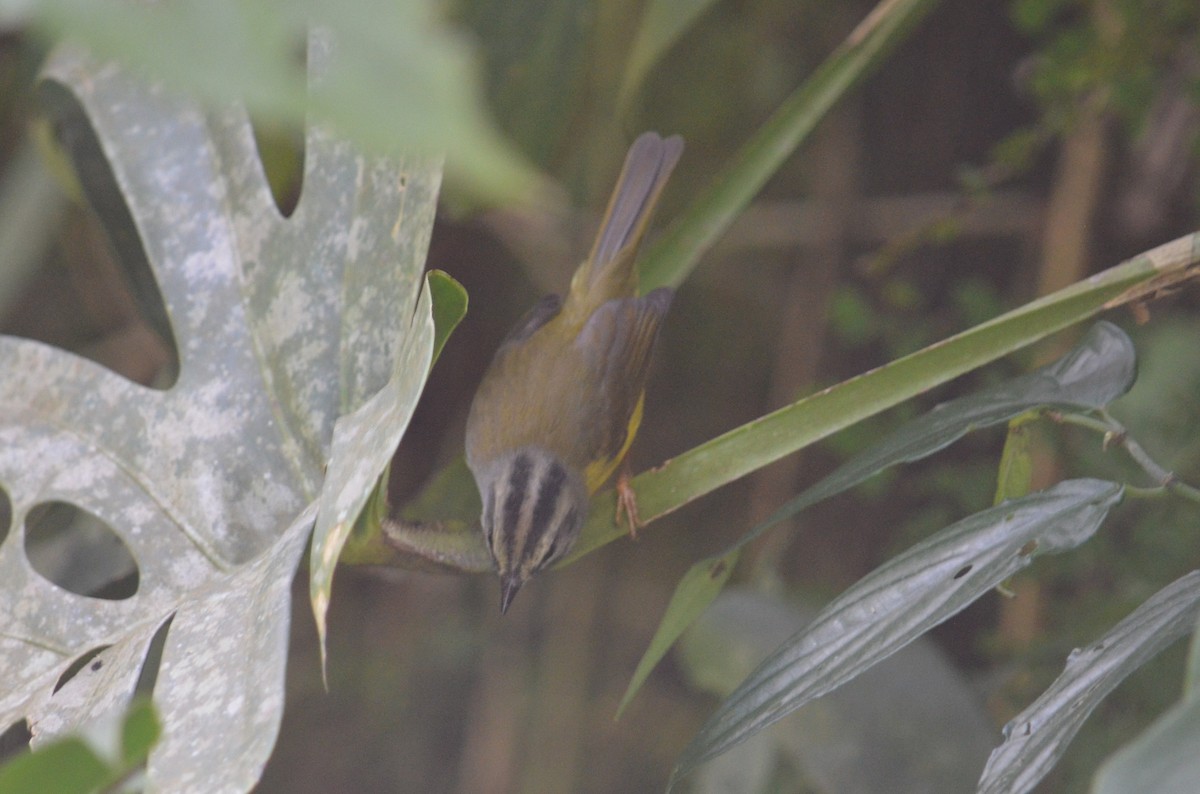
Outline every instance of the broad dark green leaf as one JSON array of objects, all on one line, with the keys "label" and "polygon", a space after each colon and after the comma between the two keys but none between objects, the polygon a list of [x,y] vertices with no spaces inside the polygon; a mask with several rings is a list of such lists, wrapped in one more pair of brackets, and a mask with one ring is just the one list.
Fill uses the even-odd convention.
[{"label": "broad dark green leaf", "polygon": [[1041,554],[1065,551],[1089,539],[1124,492],[1121,486],[1110,482],[1084,479],[1063,482],[1045,491],[988,509],[954,524],[882,565],[832,602],[816,619],[764,662],[718,709],[685,749],[671,777],[672,784],[699,765],[739,743],[808,702],[840,686],[957,613]]},{"label": "broad dark green leaf", "polygon": [[[979,794],[1017,794],[1031,790],[1062,756],[1071,740],[1095,707],[1123,680],[1157,654],[1194,629],[1200,614],[1200,570],[1183,577],[1159,591],[1094,643],[1070,653],[1064,671],[1038,699],[1007,724],[1004,730],[1006,741],[992,752],[978,786]],[[1179,717],[1189,723],[1183,728],[1195,739],[1195,714],[1189,713]],[[1160,791],[1154,788],[1121,788],[1108,791]],[[1164,752],[1179,758],[1169,739]],[[1193,744],[1189,763],[1195,763],[1195,748]]]}]

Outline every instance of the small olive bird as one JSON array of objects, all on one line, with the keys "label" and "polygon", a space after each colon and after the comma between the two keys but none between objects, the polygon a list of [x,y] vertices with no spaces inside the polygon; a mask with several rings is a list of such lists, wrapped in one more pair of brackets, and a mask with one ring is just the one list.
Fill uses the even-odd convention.
[{"label": "small olive bird", "polygon": [[[532,575],[565,555],[580,534],[591,494],[607,481],[622,462],[639,427],[652,349],[674,293],[665,287],[638,297],[635,256],[666,182],[683,150],[683,139],[647,132],[637,138],[630,148],[590,254],[575,272],[565,299],[550,294],[534,306],[501,343],[474,397],[466,426],[466,457],[483,501],[481,527],[501,581],[501,610],[505,612],[517,592]],[[618,489],[633,532],[637,522],[631,493],[621,480]]]}]

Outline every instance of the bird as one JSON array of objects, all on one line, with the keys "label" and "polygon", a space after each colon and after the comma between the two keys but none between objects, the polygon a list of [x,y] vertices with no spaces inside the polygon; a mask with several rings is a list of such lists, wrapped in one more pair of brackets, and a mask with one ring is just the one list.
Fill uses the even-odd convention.
[{"label": "bird", "polygon": [[[579,536],[591,497],[622,464],[640,424],[652,351],[675,292],[664,286],[639,296],[636,257],[661,194],[683,151],[683,138],[646,132],[631,144],[590,253],[574,273],[565,297],[551,293],[534,305],[501,342],[477,389],[468,414],[465,439],[466,461],[482,497],[481,529],[501,584],[500,612],[506,612],[515,595],[532,576],[565,556]],[[639,520],[625,469],[618,481],[618,521],[623,508],[634,534]]]}]

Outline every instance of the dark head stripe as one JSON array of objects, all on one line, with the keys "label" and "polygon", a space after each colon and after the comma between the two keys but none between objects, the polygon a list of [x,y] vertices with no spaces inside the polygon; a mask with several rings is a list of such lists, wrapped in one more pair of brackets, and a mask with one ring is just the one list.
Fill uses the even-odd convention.
[{"label": "dark head stripe", "polygon": [[514,460],[503,509],[503,525],[507,560],[511,561],[515,559],[514,552],[522,510],[528,489],[532,468],[532,463],[527,455],[519,454]]},{"label": "dark head stripe", "polygon": [[551,527],[551,522],[557,509],[567,478],[565,470],[558,462],[550,462],[538,485],[538,493],[534,508],[530,529],[530,534],[525,545],[525,549],[535,549],[543,536]]},{"label": "dark head stripe", "polygon": [[494,511],[495,497],[494,488],[490,488],[483,496],[482,526],[489,548],[492,546],[492,541],[494,534]]}]

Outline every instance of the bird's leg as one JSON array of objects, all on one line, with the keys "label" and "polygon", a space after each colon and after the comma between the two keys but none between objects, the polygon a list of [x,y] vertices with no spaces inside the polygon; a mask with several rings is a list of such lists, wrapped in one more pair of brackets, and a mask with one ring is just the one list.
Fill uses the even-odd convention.
[{"label": "bird's leg", "polygon": [[637,530],[642,526],[639,516],[636,495],[630,484],[630,468],[628,462],[622,462],[615,486],[617,498],[615,521],[619,526],[622,522],[623,515],[628,520],[630,539],[637,540]]}]

